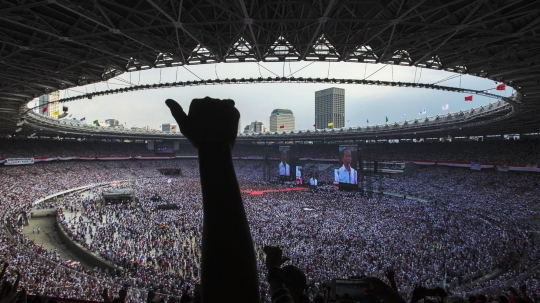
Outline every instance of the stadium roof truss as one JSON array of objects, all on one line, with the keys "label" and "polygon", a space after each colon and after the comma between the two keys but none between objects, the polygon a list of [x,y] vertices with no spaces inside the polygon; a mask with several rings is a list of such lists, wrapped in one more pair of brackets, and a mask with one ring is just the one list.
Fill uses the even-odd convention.
[{"label": "stadium roof truss", "polygon": [[[540,123],[540,0],[371,0],[358,1],[336,0],[289,1],[279,0],[91,0],[37,0],[31,1],[1,0],[0,8],[0,132],[13,134],[29,100],[49,92],[108,80],[126,72],[155,68],[222,62],[338,61],[368,63],[380,63],[442,70],[488,78],[516,88],[519,103],[511,104],[512,109],[487,123],[465,125],[471,133],[509,133],[538,132]],[[40,128],[24,126],[21,134],[36,132]],[[51,134],[60,130],[52,129]]]}]

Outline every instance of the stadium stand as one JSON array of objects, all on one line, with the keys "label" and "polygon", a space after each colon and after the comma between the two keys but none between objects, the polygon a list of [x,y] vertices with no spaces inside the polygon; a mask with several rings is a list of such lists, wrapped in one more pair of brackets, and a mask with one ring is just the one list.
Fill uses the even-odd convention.
[{"label": "stadium stand", "polygon": [[[269,285],[265,281],[263,246],[278,244],[291,259],[291,263],[305,272],[309,287],[308,296],[312,299],[323,296],[331,278],[363,275],[384,277],[386,268],[393,268],[398,289],[404,297],[410,298],[416,282],[428,287],[445,286],[446,290],[462,296],[477,292],[489,295],[509,285],[526,285],[530,297],[537,296],[540,254],[536,244],[537,238],[531,220],[538,219],[538,176],[533,173],[504,173],[493,170],[473,171],[467,168],[425,167],[411,175],[397,178],[380,178],[374,181],[372,189],[420,198],[416,200],[387,195],[368,198],[355,194],[346,194],[330,188],[322,188],[316,193],[305,191],[267,193],[263,195],[253,195],[246,192],[255,190],[286,189],[290,186],[271,184],[262,179],[262,160],[235,160],[235,166],[243,197],[257,254],[260,291],[264,300],[269,300]],[[199,280],[202,216],[200,187],[197,160],[163,160],[93,162],[81,161],[41,163],[25,166],[5,166],[0,169],[2,204],[6,225],[2,232],[2,258],[25,273],[20,283],[32,295],[47,293],[52,296],[88,300],[100,300],[102,288],[119,289],[129,279],[131,286],[128,297],[135,302],[144,301],[148,287],[155,287],[157,292],[169,297],[182,295],[181,280],[189,287],[190,297]],[[93,183],[137,178],[138,183],[128,185],[135,189],[139,207],[127,205],[106,206],[95,203],[101,192],[109,187],[97,187],[83,194],[78,192],[65,196],[58,204],[58,218],[70,232],[72,239],[98,254],[111,260],[123,270],[118,273],[109,273],[85,268],[81,265],[70,266],[54,252],[48,252],[26,238],[23,232],[24,226],[18,225],[13,218],[22,211],[29,215],[34,201],[57,192]],[[63,143],[47,149],[65,155],[94,146],[93,153],[104,155],[116,148],[98,149],[109,143]],[[380,145],[389,154],[414,155],[420,152],[442,157],[431,149],[416,148],[432,143],[402,144]],[[178,210],[156,210],[159,203],[149,199],[156,192],[164,201],[178,205]],[[182,167],[183,176],[171,178],[160,174],[157,168]],[[312,146],[311,155],[329,157],[332,146]],[[527,142],[496,142],[503,145],[529,150],[531,145]],[[145,146],[126,144],[130,146],[121,152],[142,151]],[[473,142],[470,150],[480,150],[477,146],[493,146],[490,142],[480,143]],[[12,155],[30,155],[28,151],[11,148]],[[141,238],[154,245],[138,244],[133,240]],[[236,147],[241,150],[265,150],[257,147]],[[461,157],[446,151],[452,161]],[[466,143],[456,143],[459,154]],[[445,147],[455,143],[435,143]],[[88,284],[93,291],[82,288]],[[505,159],[501,153],[496,159]]]}]

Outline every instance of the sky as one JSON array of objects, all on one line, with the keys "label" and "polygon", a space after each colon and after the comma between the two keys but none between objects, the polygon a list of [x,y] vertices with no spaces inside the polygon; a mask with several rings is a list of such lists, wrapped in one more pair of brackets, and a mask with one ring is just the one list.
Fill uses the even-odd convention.
[{"label": "sky", "polygon": [[[473,102],[463,102],[466,94],[418,88],[390,87],[347,84],[338,85],[326,84],[278,84],[239,84],[158,89],[103,96],[66,103],[70,114],[78,119],[85,118],[88,124],[94,120],[117,119],[121,123],[139,127],[148,126],[154,129],[160,129],[162,123],[175,123],[164,101],[169,98],[177,100],[187,113],[191,99],[206,97],[234,99],[241,116],[242,128],[253,121],[262,121],[268,128],[270,115],[273,109],[280,108],[292,110],[295,116],[297,129],[312,129],[314,123],[315,91],[333,87],[345,88],[345,113],[346,127],[365,126],[368,119],[369,125],[384,124],[387,116],[390,123],[404,121],[401,117],[405,113],[407,120],[423,117],[419,115],[420,109],[427,108],[427,116],[439,115],[480,106],[497,100],[474,94]],[[187,66],[188,70],[182,67],[175,67],[125,73],[114,79],[104,82],[61,91],[61,98],[70,97],[84,93],[126,87],[130,81],[133,85],[162,83],[203,79],[249,78],[287,76],[293,73],[295,77],[361,79],[404,82],[434,83],[454,74],[443,71],[403,66],[342,62],[314,62],[261,63],[262,69],[255,63],[223,63]],[[483,90],[492,89],[491,93],[510,96],[512,90],[509,86],[506,91],[495,91],[495,81],[464,75],[438,84],[448,86]],[[442,111],[441,106],[448,103],[450,111]],[[37,100],[28,104],[33,105]]]}]

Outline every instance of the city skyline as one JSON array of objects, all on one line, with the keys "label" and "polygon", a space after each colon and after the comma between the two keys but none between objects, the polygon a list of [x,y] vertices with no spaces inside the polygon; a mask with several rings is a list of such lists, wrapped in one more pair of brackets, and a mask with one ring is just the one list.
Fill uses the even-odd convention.
[{"label": "city skyline", "polygon": [[[296,129],[313,129],[314,119],[313,95],[315,91],[332,87],[347,89],[345,127],[370,125],[386,123],[386,116],[390,123],[403,121],[405,116],[407,120],[419,118],[418,112],[426,107],[427,116],[432,116],[465,110],[487,104],[497,100],[475,95],[473,102],[463,102],[465,94],[443,91],[401,87],[388,87],[361,85],[331,84],[301,84],[282,83],[278,84],[264,84],[210,85],[195,87],[174,88],[140,91],[94,98],[65,103],[70,106],[70,114],[79,119],[84,117],[87,123],[97,120],[102,120],[113,115],[123,124],[127,123],[130,127],[148,125],[158,129],[162,123],[176,123],[164,103],[167,98],[177,99],[187,113],[191,99],[208,96],[218,98],[229,98],[234,100],[244,122],[253,121],[268,121],[268,116],[275,108],[287,108],[295,113]],[[351,63],[315,63],[308,66],[306,62],[281,63],[260,63],[265,68],[260,71],[256,63],[204,65],[190,66],[190,70],[199,77],[205,79],[215,79],[217,74],[220,79],[269,77],[274,75],[266,70],[279,74],[284,66],[293,71],[306,67],[293,75],[297,77],[345,78],[360,79],[377,71],[369,80],[404,82],[434,83],[456,74],[443,71],[406,67]],[[160,83],[194,80],[194,76],[181,68],[166,68],[123,74],[119,78],[136,85]],[[495,91],[496,83],[490,80],[471,76],[463,75],[441,83],[439,85],[485,90],[490,89],[495,93],[508,96],[512,93],[511,87],[504,91]],[[125,87],[125,83],[115,80],[111,80],[106,83],[99,83],[62,91],[61,98],[96,91]],[[449,110],[442,110],[441,105],[449,104]],[[37,99],[29,103],[29,107],[36,103]]]}]

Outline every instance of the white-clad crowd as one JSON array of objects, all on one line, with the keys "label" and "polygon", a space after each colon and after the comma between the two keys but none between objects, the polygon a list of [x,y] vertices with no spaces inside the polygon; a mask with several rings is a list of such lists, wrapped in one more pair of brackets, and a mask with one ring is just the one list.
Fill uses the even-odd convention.
[{"label": "white-clad crowd", "polygon": [[[540,180],[537,175],[429,167],[420,170],[407,177],[389,178],[382,177],[373,181],[372,188],[423,198],[418,200],[386,195],[367,196],[334,190],[269,192],[258,195],[244,193],[243,197],[258,260],[261,294],[269,299],[265,274],[263,246],[268,245],[282,246],[291,263],[304,270],[309,282],[311,296],[317,295],[334,278],[362,275],[382,277],[388,267],[394,268],[399,291],[409,294],[415,283],[431,286],[441,285],[452,291],[463,294],[480,289],[487,293],[523,280],[531,293],[540,292],[538,281],[540,254],[533,222],[539,215]],[[168,295],[179,295],[181,280],[192,286],[198,283],[202,224],[202,199],[196,160],[163,160],[157,161],[81,162],[56,163],[0,168],[0,203],[6,228],[0,229],[0,257],[20,268],[23,274],[22,283],[32,293],[50,293],[61,297],[98,300],[103,287],[116,289],[125,284],[132,285],[130,299],[137,302],[143,299],[145,289],[151,288]],[[128,179],[137,179],[117,186],[133,188],[138,202],[123,204],[105,204],[100,200],[102,191],[113,187],[100,187],[66,196],[59,204],[58,216],[71,238],[123,269],[115,273],[67,267],[54,251],[48,252],[25,237],[14,219],[22,212],[29,214],[34,201],[56,192],[92,183]],[[286,190],[287,186],[262,182],[263,162],[251,161],[234,161],[241,190]],[[183,177],[162,176],[157,168],[182,168]],[[174,204],[179,208],[168,210],[156,209],[160,204]],[[158,194],[162,201],[153,201],[152,196]]]}]

